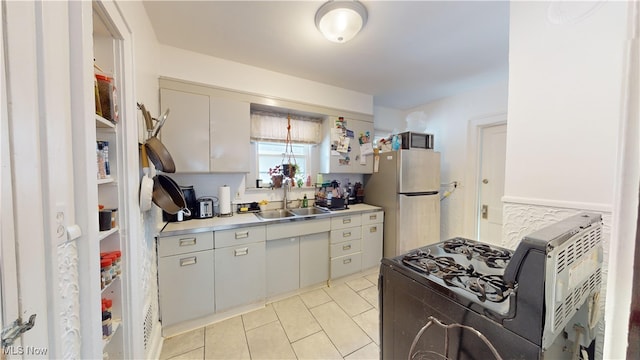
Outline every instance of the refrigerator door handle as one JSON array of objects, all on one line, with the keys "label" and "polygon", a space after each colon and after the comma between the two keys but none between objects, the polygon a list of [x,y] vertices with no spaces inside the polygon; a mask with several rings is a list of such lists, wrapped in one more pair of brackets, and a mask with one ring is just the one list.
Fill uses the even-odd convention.
[{"label": "refrigerator door handle", "polygon": [[426,192],[419,192],[403,193],[399,193],[399,195],[410,196],[425,196],[436,195],[440,192],[436,191],[430,191]]}]

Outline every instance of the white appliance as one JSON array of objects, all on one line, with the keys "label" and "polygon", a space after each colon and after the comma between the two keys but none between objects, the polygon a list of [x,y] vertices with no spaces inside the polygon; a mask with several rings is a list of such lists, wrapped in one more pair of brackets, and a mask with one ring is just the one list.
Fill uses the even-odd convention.
[{"label": "white appliance", "polygon": [[384,230],[384,257],[394,257],[416,248],[440,242],[440,153],[425,149],[400,149],[402,150],[380,153],[379,158],[378,171],[370,175],[365,176],[365,203],[382,207],[385,211]]}]

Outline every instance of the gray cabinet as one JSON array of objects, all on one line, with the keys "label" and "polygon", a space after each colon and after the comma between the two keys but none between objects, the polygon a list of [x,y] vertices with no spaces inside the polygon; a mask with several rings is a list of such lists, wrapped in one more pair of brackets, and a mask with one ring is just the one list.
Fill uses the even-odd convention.
[{"label": "gray cabinet", "polygon": [[216,312],[222,311],[236,307],[264,301],[266,292],[265,261],[265,226],[250,227],[219,231],[214,232],[215,254],[215,296]]},{"label": "gray cabinet", "polygon": [[210,133],[210,164],[209,168],[211,172],[249,172],[250,156],[250,103],[224,98],[217,98],[212,96],[210,99],[210,115],[209,119]]},{"label": "gray cabinet", "polygon": [[321,146],[320,173],[346,173],[369,174],[373,172],[373,155],[362,155],[359,140],[360,134],[370,133],[370,141],[373,141],[374,127],[372,122],[345,118],[345,126],[354,137],[349,137],[350,152],[345,153],[337,152],[332,149],[332,145],[336,139],[335,127],[337,117],[332,116],[323,122],[323,140]]},{"label": "gray cabinet", "polygon": [[300,289],[329,280],[329,232],[323,232],[309,235],[304,235],[300,237]]},{"label": "gray cabinet", "polygon": [[375,212],[362,214],[362,268],[363,270],[378,266],[383,255],[383,231],[384,211],[379,211]]},{"label": "gray cabinet", "polygon": [[178,89],[160,88],[161,106],[162,110],[170,109],[169,117],[160,132],[161,139],[174,160],[177,172],[185,173],[194,172],[198,173],[207,172],[232,173],[241,172],[249,172],[250,156],[250,103],[235,99],[231,96],[215,95],[207,93],[207,88],[197,87],[192,88]]},{"label": "gray cabinet", "polygon": [[266,242],[266,276],[267,280],[266,284],[268,297],[293,291],[299,288],[300,278],[300,256],[299,247],[300,241],[299,237],[291,237],[275,240],[270,240]]},{"label": "gray cabinet", "polygon": [[354,214],[350,215],[340,216],[331,218],[330,247],[330,278],[332,279],[355,273],[361,270],[361,263],[362,259],[361,252],[361,224],[362,218],[361,214]]},{"label": "gray cabinet", "polygon": [[214,305],[214,284],[212,275],[214,268],[213,234],[209,232],[196,234],[158,238],[158,272],[160,300],[160,316],[164,328],[186,321],[213,314],[215,310]]},{"label": "gray cabinet", "polygon": [[173,158],[178,172],[209,172],[209,167],[210,140],[209,135],[210,128],[209,123],[209,96],[205,95],[160,88],[160,98],[162,111],[170,109],[168,118],[161,130],[161,140]]},{"label": "gray cabinet", "polygon": [[267,250],[267,295],[271,297],[289,292],[328,280],[329,268],[329,238],[330,218],[301,221],[286,223],[276,223],[267,225],[266,232],[267,242],[266,246]]}]

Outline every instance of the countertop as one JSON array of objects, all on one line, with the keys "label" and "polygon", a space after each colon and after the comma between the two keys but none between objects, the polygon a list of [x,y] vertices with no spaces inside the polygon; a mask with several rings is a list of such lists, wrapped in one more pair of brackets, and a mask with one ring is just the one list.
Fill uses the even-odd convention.
[{"label": "countertop", "polygon": [[163,226],[158,235],[160,237],[179,235],[191,233],[205,232],[230,229],[249,226],[262,225],[269,223],[299,221],[311,218],[321,218],[347,215],[355,213],[364,213],[382,210],[380,207],[366,204],[352,204],[348,209],[331,211],[330,213],[326,214],[296,217],[295,219],[290,218],[280,219],[262,219],[258,217],[253,213],[237,214],[236,212],[233,216],[223,217],[217,217],[205,219],[193,219],[181,222],[170,222]]}]

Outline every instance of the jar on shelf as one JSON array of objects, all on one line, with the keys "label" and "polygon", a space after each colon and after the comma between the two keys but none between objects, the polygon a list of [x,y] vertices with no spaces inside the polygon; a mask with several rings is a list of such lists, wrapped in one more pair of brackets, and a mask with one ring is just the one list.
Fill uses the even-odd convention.
[{"label": "jar on shelf", "polygon": [[102,258],[100,263],[101,265],[101,274],[104,281],[104,283],[105,287],[112,283],[112,279],[113,281],[112,272],[112,260],[109,258],[104,257],[106,258]]},{"label": "jar on shelf", "polygon": [[103,301],[102,306],[102,330],[103,338],[108,338],[112,333],[112,316],[111,312],[107,311],[107,307],[105,303]]}]

